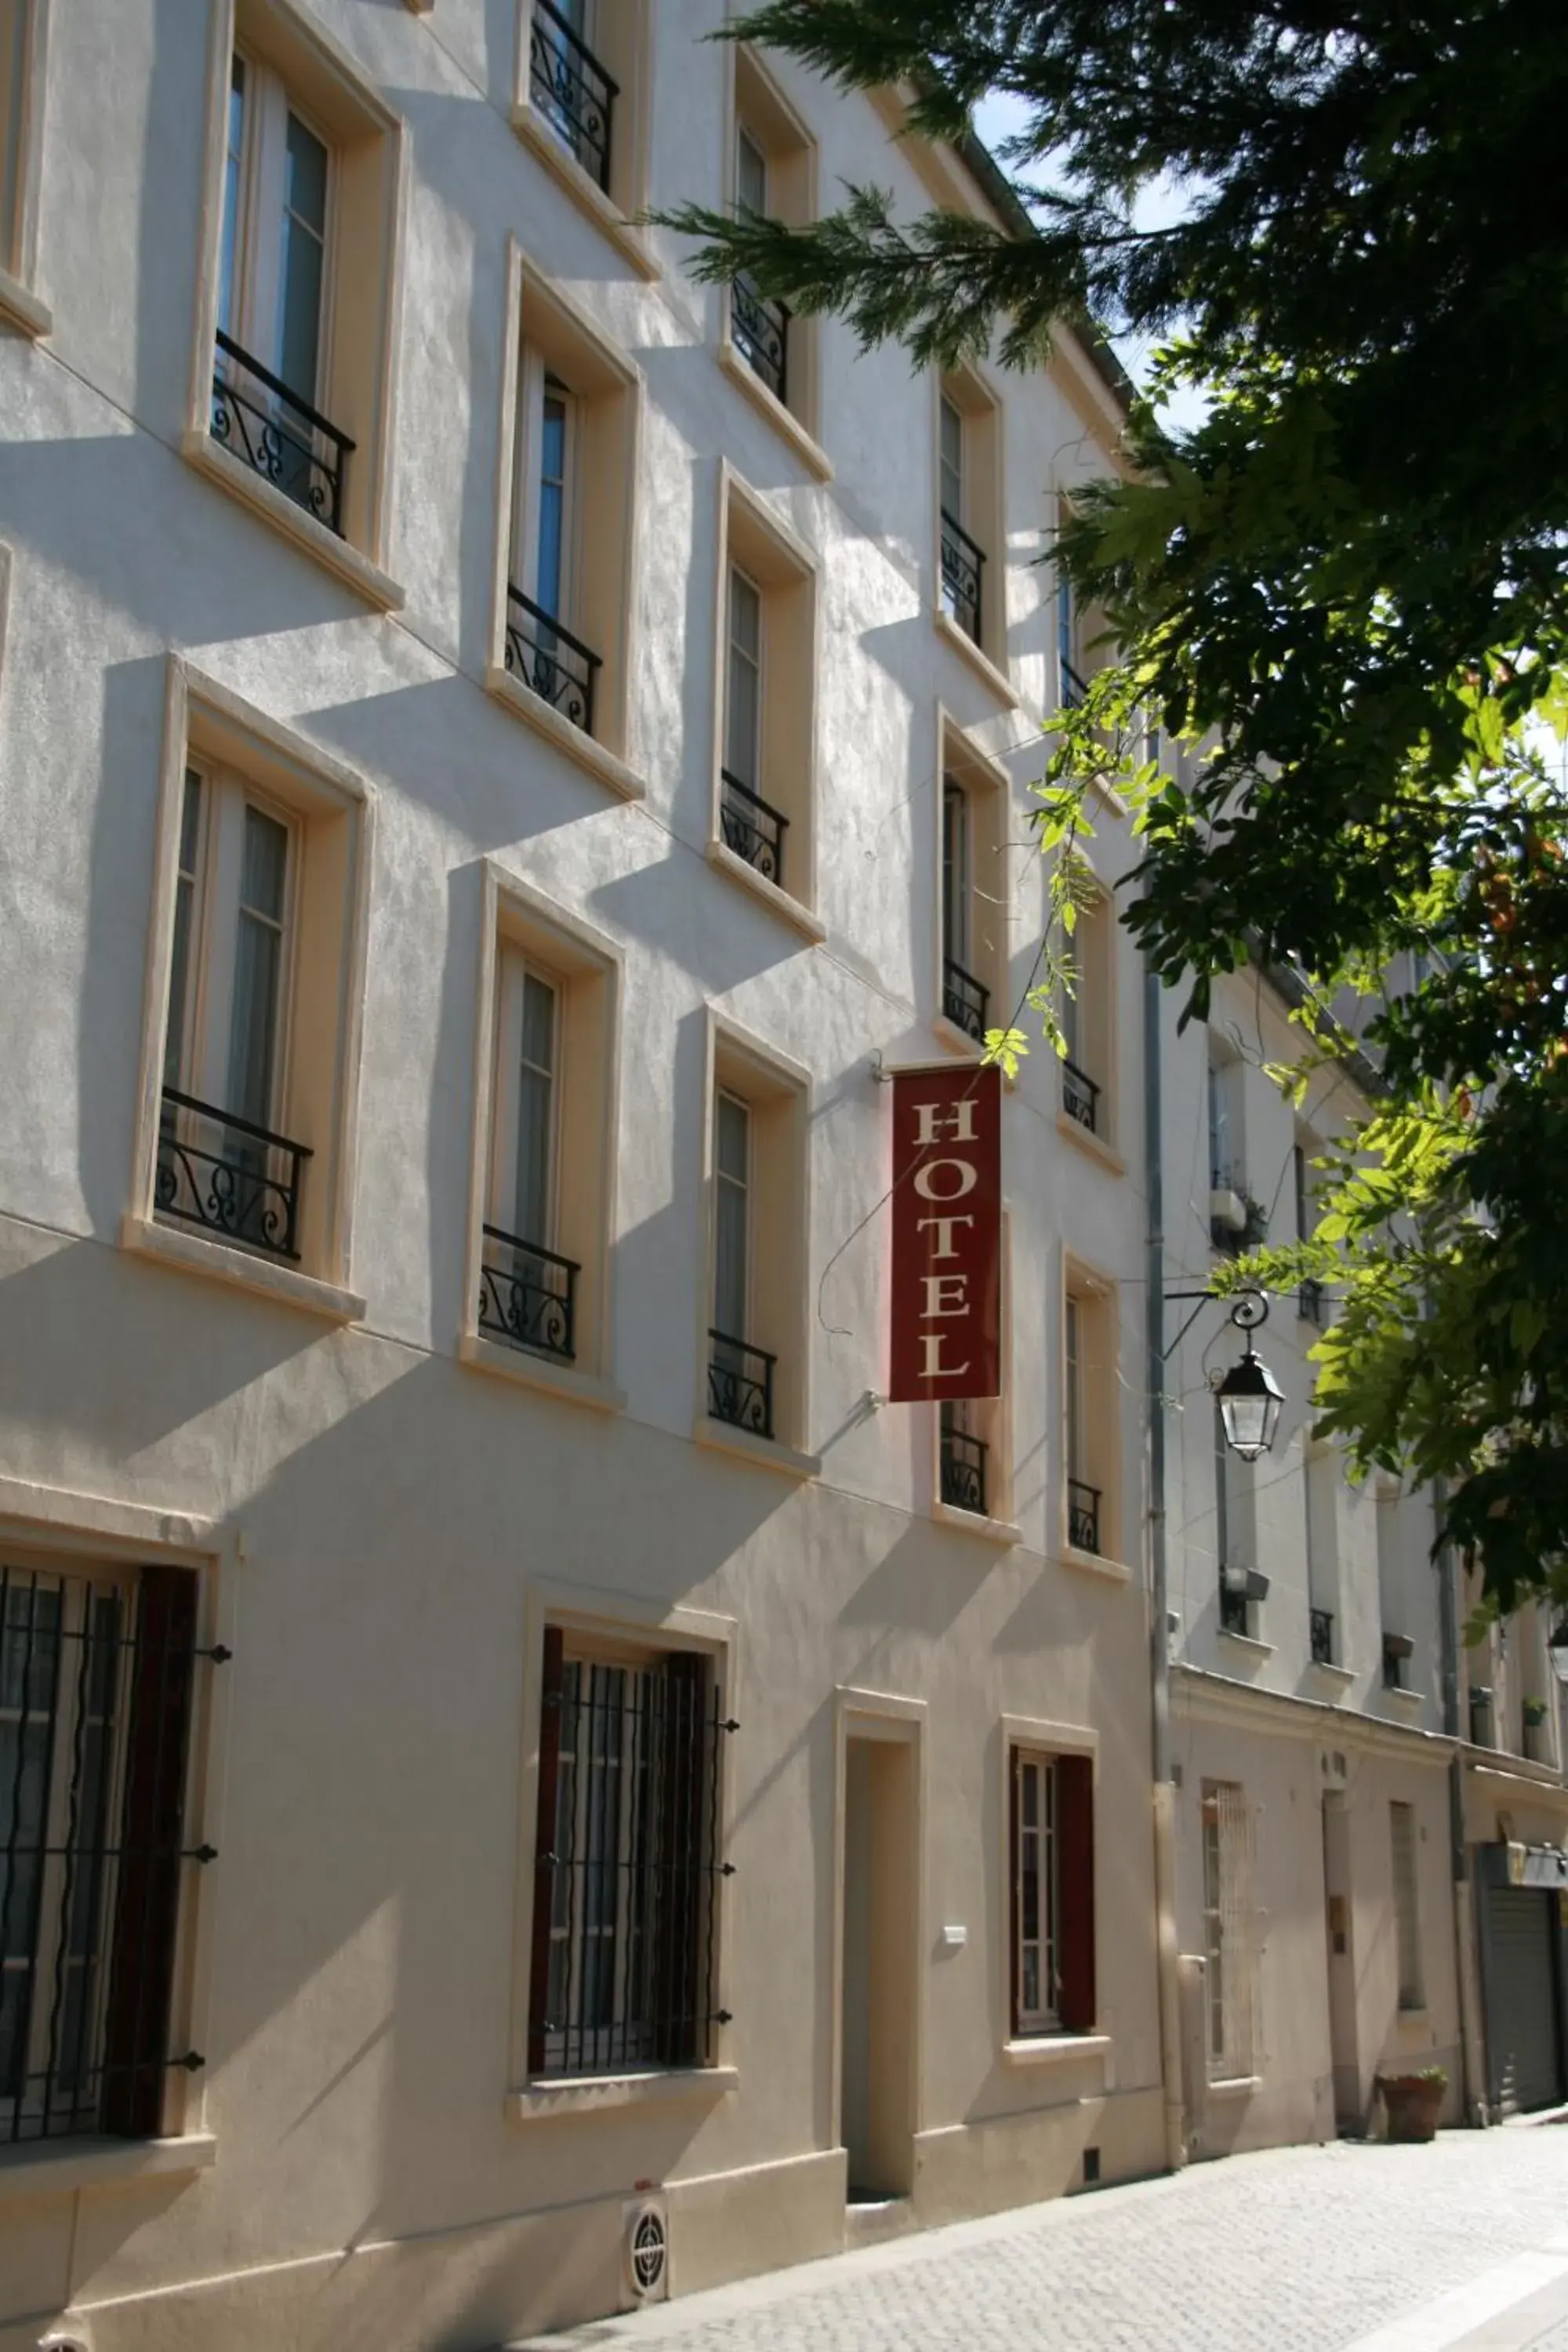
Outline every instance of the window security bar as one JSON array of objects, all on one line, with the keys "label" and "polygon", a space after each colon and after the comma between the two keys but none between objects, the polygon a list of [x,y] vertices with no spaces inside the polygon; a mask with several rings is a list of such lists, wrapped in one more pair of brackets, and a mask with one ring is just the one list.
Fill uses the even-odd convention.
[{"label": "window security bar", "polygon": [[984,1043],[990,991],[954,961],[949,958],[943,961],[942,1006],[944,1016],[976,1043]]},{"label": "window security bar", "polygon": [[724,845],[766,878],[782,887],[785,834],[790,820],[752,792],[727,770],[721,770],[721,828]]},{"label": "window security bar", "polygon": [[944,1425],[941,1432],[940,1482],[941,1499],[945,1507],[983,1516],[987,1516],[987,1444],[967,1433]]},{"label": "window security bar", "polygon": [[715,1329],[710,1329],[707,1407],[712,1418],[771,1440],[773,1434],[773,1385],[777,1357]]},{"label": "window security bar", "polygon": [[731,286],[731,331],[733,342],[747,363],[781,403],[786,402],[788,328],[791,315],[784,303],[765,299],[743,273],[733,279]]},{"label": "window security bar", "polygon": [[563,2076],[658,2066],[695,2067],[710,2063],[712,2026],[731,2020],[716,2001],[717,1882],[733,1871],[719,1855],[721,1738],[737,1730],[698,1657],[682,1654],[640,1666],[552,1659],[547,1649],[542,1727],[542,1818],[553,1823],[548,1846],[537,1854],[534,1901],[549,1936],[536,1929],[538,2000],[531,2022],[530,2073]]},{"label": "window security bar", "polygon": [[1068,1478],[1068,1542],[1077,1550],[1097,1555],[1100,1552],[1101,1490],[1071,1477]]},{"label": "window security bar", "polygon": [[1063,1057],[1063,1107],[1067,1116],[1091,1133],[1097,1133],[1099,1121],[1098,1106],[1101,1090],[1100,1086],[1069,1059]]},{"label": "window security bar", "polygon": [[[357,445],[219,329],[215,335],[219,359],[214,365],[210,436],[340,537],[343,537],[343,501],[347,460]],[[265,400],[241,385],[240,378],[253,379],[270,396]]]},{"label": "window security bar", "polygon": [[944,508],[941,515],[941,578],[943,605],[956,625],[977,644],[981,643],[984,551]]},{"label": "window security bar", "polygon": [[600,656],[513,585],[509,583],[504,668],[586,734],[592,734],[595,677],[603,664]]},{"label": "window security bar", "polygon": [[580,1269],[578,1263],[486,1223],[482,1228],[481,1284],[479,1306],[479,1330],[483,1337],[569,1362],[574,1359],[575,1285]]},{"label": "window security bar", "polygon": [[163,1088],[154,1183],[154,1205],[158,1215],[186,1222],[223,1238],[293,1262],[299,1258],[300,1199],[304,1163],[313,1156],[310,1149],[169,1087]]},{"label": "window security bar", "polygon": [[530,47],[531,100],[553,125],[579,163],[606,194],[609,190],[613,110],[620,89],[561,12],[547,0],[533,0]]},{"label": "window security bar", "polygon": [[1333,1614],[1326,1610],[1314,1608],[1310,1611],[1310,1654],[1313,1663],[1322,1665],[1333,1664]]},{"label": "window security bar", "polygon": [[0,1566],[0,2139],[14,2144],[89,2133],[146,2138],[162,2130],[164,2081],[171,2069],[198,2070],[202,2054],[168,2046],[181,1893],[186,1864],[216,1861],[215,1848],[184,1844],[184,1805],[195,1662],[225,1663],[230,1652],[196,1643],[196,1578],[188,1570],[152,1568],[125,1583]]},{"label": "window security bar", "polygon": [[1323,1319],[1323,1286],[1321,1281],[1308,1276],[1300,1283],[1298,1294],[1298,1318],[1321,1327]]}]

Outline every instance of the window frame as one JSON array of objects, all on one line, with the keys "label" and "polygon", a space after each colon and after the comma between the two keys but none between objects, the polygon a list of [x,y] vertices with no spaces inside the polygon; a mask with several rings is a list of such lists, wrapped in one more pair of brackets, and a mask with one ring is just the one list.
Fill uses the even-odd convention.
[{"label": "window frame", "polygon": [[[737,201],[742,132],[764,160],[769,205],[774,216],[801,227],[818,217],[819,149],[816,136],[758,51],[748,43],[727,43],[721,188],[724,202]],[[834,466],[822,444],[821,321],[815,316],[788,313],[784,365],[784,397],[781,399],[744,357],[733,335],[731,294],[728,285],[719,290],[717,358],[721,370],[817,481],[833,479]]]},{"label": "window frame", "polygon": [[652,29],[653,0],[614,0],[614,9],[593,29],[601,45],[588,41],[596,60],[617,84],[611,114],[609,191],[603,188],[565,142],[545,110],[533,103],[531,76],[532,0],[516,0],[517,36],[509,121],[514,132],[556,184],[643,280],[655,282],[663,275],[657,255],[640,219],[649,202],[650,134],[655,50]]},{"label": "window frame", "polygon": [[[289,1300],[342,1322],[363,1318],[365,1300],[348,1286],[353,1261],[359,1098],[374,817],[374,789],[356,771],[262,712],[182,656],[171,656],[166,673],[164,720],[129,1202],[119,1233],[121,1246]],[[297,829],[294,1004],[286,1058],[280,1061],[283,1108],[279,1130],[310,1150],[310,1181],[301,1198],[300,1262],[294,1265],[158,1220],[153,1214],[186,772],[203,763],[237,775],[260,804],[284,812]],[[300,1027],[299,1007],[311,998],[331,1008],[330,1020]]]},{"label": "window frame", "polygon": [[1010,854],[1012,778],[1005,765],[986,751],[939,700],[934,707],[934,759],[940,787],[931,793],[933,818],[931,839],[934,877],[931,940],[932,1032],[946,1050],[978,1060],[984,1049],[947,1011],[949,949],[945,902],[948,788],[961,792],[965,804],[967,956],[951,960],[986,993],[984,1027],[1005,1027],[1011,1014],[1012,861]]},{"label": "window frame", "polygon": [[[701,1190],[702,1243],[695,1329],[697,1371],[693,1434],[697,1443],[743,1455],[797,1476],[816,1476],[821,1463],[804,1450],[810,1420],[812,1363],[807,1271],[810,1262],[812,1078],[805,1066],[710,1007],[704,1060]],[[773,1437],[719,1420],[709,1412],[711,1311],[716,1297],[718,1192],[716,1104],[721,1090],[744,1102],[750,1114],[751,1313],[754,1328],[736,1336],[749,1347],[774,1356]],[[766,1249],[755,1245],[759,1229],[768,1235]]]},{"label": "window frame", "polygon": [[[379,612],[401,610],[405,592],[387,572],[402,284],[401,247],[408,166],[406,126],[353,58],[298,0],[213,0],[209,19],[203,227],[188,404],[181,446],[185,461],[339,577]],[[224,242],[232,67],[236,53],[262,64],[281,82],[289,106],[327,146],[335,162],[336,198],[331,205],[322,334],[315,407],[353,445],[346,463],[340,533],[213,436],[213,392]]]},{"label": "window frame", "polygon": [[[184,1699],[179,1777],[164,1797],[176,1815],[180,1871],[165,1897],[171,1908],[153,1983],[167,1985],[166,2049],[203,2047],[210,1979],[210,1906],[193,1858],[207,1858],[211,1787],[220,1787],[225,1687],[217,1670],[228,1651],[214,1647],[217,1580],[211,1556],[142,1533],[154,1514],[80,1496],[51,1496],[68,1508],[54,1528],[0,1517],[0,1563],[7,1575],[71,1582],[127,1596],[135,1613],[121,1624],[135,1623],[140,1642],[151,1591],[162,1593],[161,1609],[189,1664],[190,1681]],[[71,2186],[75,2161],[93,2161],[107,2130],[134,2148],[199,2135],[207,2075],[180,2066],[159,2064],[158,2080],[125,2088],[126,2111],[114,2123],[102,2120],[110,2092],[103,2088],[89,2110],[70,2103],[71,2129],[19,2137],[12,2146],[18,2186],[29,2181],[31,2163],[47,2168],[49,2185]],[[112,1836],[131,1796],[127,1753],[133,1727],[135,1664],[119,1668],[121,1717],[112,1782],[100,1820]],[[111,1864],[100,1889],[97,1944],[103,1985],[102,2036],[110,2035],[116,1968],[117,1874]],[[32,1941],[57,1953],[59,1941],[42,1915]],[[48,2021],[50,1999],[31,2021],[30,2047]],[[47,1884],[62,1874],[47,1868],[40,1884],[39,1915],[48,1911]],[[55,1732],[57,1753],[67,1739],[68,1704]],[[31,1969],[35,1986],[47,1982],[40,1956]],[[8,2097],[0,2107],[9,2128],[16,2103]],[[59,1661],[62,1684],[74,1670],[67,1656]],[[56,1814],[56,1791],[51,1786],[46,1824]],[[155,1767],[154,1803],[162,1789],[162,1765]]]},{"label": "window frame", "polygon": [[[608,1591],[586,1606],[581,1587],[541,1580],[529,1583],[524,1602],[522,1701],[514,1876],[513,1937],[506,2110],[515,2122],[547,2115],[596,2111],[603,2102],[602,2077],[538,2074],[531,2066],[538,1837],[546,1689],[546,1634],[554,1630],[566,1643],[608,1657],[678,1654],[700,1656],[731,1719],[744,1714],[739,1625],[733,1618],[679,1604],[668,1608],[641,1595]],[[732,1881],[720,1874],[710,1881],[710,1916],[714,1948],[710,1984],[715,2011],[704,2064],[689,2070],[652,2064],[610,2077],[658,2096],[665,2084],[719,2098],[735,2087],[736,2079],[724,1994]],[[733,1832],[733,1741],[728,1735],[718,1741],[713,1790],[715,1853],[728,1853]]]},{"label": "window frame", "polygon": [[[0,158],[11,157],[0,175],[0,318],[29,337],[39,338],[53,332],[53,312],[38,291],[38,257],[50,0],[9,0],[16,16],[11,34],[15,82],[9,88],[4,59],[0,61]],[[6,14],[4,0],[0,0],[0,19]]]},{"label": "window frame", "polygon": [[[1251,2080],[1258,2045],[1256,1970],[1256,1884],[1252,1811],[1242,1782],[1204,1778],[1199,1792],[1205,1952],[1205,2052],[1208,2084]],[[1226,1822],[1236,1832],[1237,1848],[1226,1868]],[[1213,1986],[1216,1958],[1222,1969],[1217,2003]],[[1226,1932],[1233,1932],[1237,1948],[1226,1945]],[[1228,1874],[1232,1889],[1227,1906],[1225,1883]]]},{"label": "window frame", "polygon": [[[1006,414],[1002,394],[985,368],[967,360],[952,370],[931,370],[931,474],[932,533],[930,613],[937,634],[973,670],[1005,709],[1019,707],[1021,698],[1012,679],[1009,635],[1005,441]],[[983,556],[979,593],[979,633],[973,636],[946,606],[943,581],[943,418],[949,408],[961,419],[963,514],[952,519]]]},{"label": "window frame", "polygon": [[[818,710],[821,569],[817,557],[772,507],[721,457],[718,471],[719,527],[716,536],[712,636],[712,778],[707,862],[753,894],[814,944],[827,937],[816,906],[820,877]],[[725,840],[724,815],[731,676],[731,580],[737,571],[760,595],[757,798],[772,814],[784,819],[782,883],[761,871]]]},{"label": "window frame", "polygon": [[[1020,2062],[1064,2050],[1109,2050],[1110,2038],[1101,2022],[1100,1903],[1100,1735],[1092,1726],[1003,1713],[998,1725],[1000,1864],[995,1873],[998,2011],[1004,2027],[1002,2055]],[[1056,2001],[1046,2010],[1029,2013],[1022,2008],[1021,1931],[1017,1772],[1021,1759],[1051,1765],[1057,1790]]]},{"label": "window frame", "polygon": [[[489,653],[484,683],[500,703],[621,800],[641,800],[647,788],[633,761],[631,685],[638,650],[636,593],[641,507],[640,467],[645,387],[643,372],[606,334],[577,299],[536,267],[514,236],[508,245]],[[575,722],[507,666],[511,587],[533,594],[536,517],[531,486],[539,447],[544,379],[552,373],[574,400],[576,449],[572,488],[573,610],[563,625],[597,658],[591,730]]]},{"label": "window frame", "polygon": [[[1121,1477],[1125,1447],[1121,1382],[1121,1286],[1107,1273],[1066,1248],[1062,1249],[1057,1353],[1056,1456],[1060,1465],[1057,1549],[1063,1564],[1125,1580],[1131,1572],[1122,1561]],[[1100,1549],[1092,1552],[1072,1542],[1071,1478],[1096,1494]],[[1081,1477],[1069,1465],[1068,1306],[1077,1309],[1079,1454]]]},{"label": "window frame", "polygon": [[[618,1205],[621,1020],[626,961],[618,943],[491,858],[484,860],[480,888],[467,1236],[456,1351],[461,1363],[597,1411],[618,1412],[627,1401],[613,1379],[613,1277]],[[547,1246],[577,1265],[580,1287],[574,1317],[574,1351],[570,1362],[486,1337],[478,1327],[485,1226],[496,1194],[496,1139],[505,1098],[499,1084],[504,959],[510,950],[555,987],[558,1073],[555,1095],[555,1234]]]}]

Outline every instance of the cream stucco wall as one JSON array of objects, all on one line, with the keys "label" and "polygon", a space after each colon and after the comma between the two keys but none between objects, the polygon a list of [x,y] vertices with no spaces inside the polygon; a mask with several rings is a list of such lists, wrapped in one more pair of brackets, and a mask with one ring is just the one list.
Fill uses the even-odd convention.
[{"label": "cream stucco wall", "polygon": [[[1055,659],[1049,572],[1032,568],[1059,483],[1096,468],[1115,420],[1083,365],[1003,382],[1007,690],[932,625],[933,417],[930,383],[825,322],[817,417],[829,482],[719,366],[720,303],[684,278],[672,241],[613,234],[510,126],[518,30],[510,5],[441,0],[427,13],[326,0],[297,11],[339,44],[401,140],[381,578],[354,583],[182,455],[205,285],[207,56],[185,0],[86,0],[52,10],[38,164],[37,285],[54,331],[0,338],[0,533],[9,565],[0,681],[0,1524],[8,1545],[201,1562],[209,1628],[233,1649],[204,1714],[191,1820],[220,1853],[195,1886],[181,2003],[206,2060],[173,2112],[177,2145],[0,2157],[0,2343],[10,2352],[68,2308],[100,2352],[345,2344],[459,2351],[618,2303],[623,2203],[640,2181],[668,2186],[675,2289],[841,2245],[847,2222],[833,2065],[837,1694],[850,1686],[918,1706],[922,1727],[913,2207],[927,2221],[1076,2186],[1089,2145],[1110,2179],[1161,2162],[1141,1482],[1139,1080],[1134,1053],[1116,1058],[1121,1175],[1059,1133],[1051,1058],[1028,1062],[1004,1115],[1011,1257],[1011,1540],[935,1517],[929,1414],[868,1403],[884,1383],[888,1065],[931,1058],[940,715],[1006,765],[1010,992],[1026,984],[1042,900],[1024,822]],[[163,971],[150,946],[171,655],[356,776],[372,814],[347,1267],[313,1307],[129,1251],[143,1035]],[[692,1612],[723,1646],[731,1710],[719,2067],[713,2077],[553,2112],[515,2072],[542,1612],[548,1603],[634,1628]],[[495,869],[609,942],[620,974],[605,1355],[592,1410],[463,1362],[482,916]],[[623,771],[587,766],[489,690],[513,243],[573,300],[641,382]],[[706,1273],[704,1069],[712,1010],[808,1075],[803,1445],[818,1475],[693,1444]],[[741,476],[817,566],[816,943],[710,861],[715,560],[722,461]],[[1100,2038],[1028,2065],[1005,2058],[1003,1715],[1096,1732]],[[1116,1514],[1129,1575],[1061,1562],[1059,1329],[1064,1255],[1122,1277]],[[711,5],[659,3],[646,115],[653,200],[722,195],[725,68]],[[820,184],[869,173],[921,194],[876,109],[777,70],[817,143]],[[1137,967],[1117,940],[1120,1027],[1135,1034]],[[1108,824],[1094,853],[1111,881],[1122,854]]]}]

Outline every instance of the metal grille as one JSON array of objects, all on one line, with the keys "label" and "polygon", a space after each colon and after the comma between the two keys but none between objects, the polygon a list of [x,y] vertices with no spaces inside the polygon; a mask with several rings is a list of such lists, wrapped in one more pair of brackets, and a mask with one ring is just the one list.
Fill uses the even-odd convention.
[{"label": "metal grille", "polygon": [[1241,1784],[1205,1781],[1202,1797],[1207,2017],[1205,2042],[1210,2080],[1220,2081],[1250,2075],[1254,2063],[1254,1991],[1252,1977],[1253,1901],[1250,1819]]},{"label": "metal grille", "polygon": [[1063,1057],[1063,1108],[1066,1115],[1091,1133],[1099,1132],[1099,1101],[1101,1089],[1099,1083],[1089,1077],[1072,1060]]},{"label": "metal grille", "polygon": [[530,47],[531,97],[534,105],[545,114],[584,170],[607,193],[609,188],[613,111],[618,88],[561,11],[545,0],[534,0]]},{"label": "metal grille", "polygon": [[990,991],[950,957],[943,959],[943,1015],[977,1043],[984,1043]]},{"label": "metal grille", "polygon": [[14,2143],[104,2131],[142,2137],[159,2130],[166,2069],[203,2063],[195,2052],[173,2057],[168,2047],[169,2013],[183,1864],[216,1858],[207,1846],[187,1851],[182,1841],[194,1662],[229,1654],[196,1649],[194,1576],[160,1568],[121,1581],[0,1565],[0,2137]]},{"label": "metal grille", "polygon": [[595,682],[603,659],[558,620],[509,583],[504,668],[583,732],[592,735]]},{"label": "metal grille", "polygon": [[570,2075],[658,2065],[696,2066],[708,2063],[710,2028],[729,2016],[715,2007],[716,1882],[732,1869],[718,1858],[721,1736],[736,1730],[700,1659],[682,1654],[639,1665],[565,1659],[552,1690],[547,1656],[544,1735],[541,1744],[554,1791],[542,1790],[542,1821],[551,1805],[553,1831],[550,1848],[538,1855],[535,1897],[548,1921],[548,1953],[531,2040],[531,2068],[537,2074]]},{"label": "metal grille", "polygon": [[298,1260],[303,1168],[313,1155],[310,1149],[166,1086],[163,1092],[154,1184],[154,1205],[160,1217],[179,1219],[230,1241],[291,1261]]},{"label": "metal grille", "polygon": [[[343,500],[347,462],[357,445],[221,330],[216,332],[210,425],[211,436],[341,538],[344,533]],[[263,396],[251,389],[247,378],[262,388]]]},{"label": "metal grille", "polygon": [[978,645],[982,637],[982,607],[984,551],[954,518],[944,510],[941,516],[940,565],[942,609]]},{"label": "metal grille", "polygon": [[988,1509],[987,1475],[988,1447],[958,1419],[963,1407],[944,1403],[941,1409],[940,1443],[940,1492],[943,1506],[985,1516]]},{"label": "metal grille", "polygon": [[747,787],[727,770],[721,770],[721,832],[725,845],[769,880],[783,887],[785,839],[789,820]]},{"label": "metal grille", "polygon": [[745,362],[781,403],[787,403],[787,356],[790,313],[784,303],[763,297],[748,278],[742,274],[732,281],[731,319],[732,341]]},{"label": "metal grille", "polygon": [[1403,2011],[1425,2008],[1419,1917],[1415,1811],[1412,1804],[1396,1801],[1390,1803],[1393,1887],[1395,1916],[1399,2007]]},{"label": "metal grille", "polygon": [[1310,1654],[1314,1663],[1326,1665],[1333,1664],[1333,1614],[1327,1611],[1313,1607],[1310,1612]]},{"label": "metal grille", "polygon": [[1071,1477],[1068,1479],[1068,1542],[1077,1550],[1098,1555],[1101,1548],[1100,1523],[1102,1496],[1101,1490]]}]

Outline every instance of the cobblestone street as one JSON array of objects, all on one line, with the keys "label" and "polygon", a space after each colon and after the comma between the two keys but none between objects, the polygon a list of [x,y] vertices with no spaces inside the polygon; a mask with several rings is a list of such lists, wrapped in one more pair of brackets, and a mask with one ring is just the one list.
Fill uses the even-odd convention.
[{"label": "cobblestone street", "polygon": [[683,2352],[1084,2352],[1147,2346],[1163,2352],[1568,2352],[1568,2129],[1519,2126],[1485,2133],[1447,2133],[1427,2148],[1348,2143],[1267,2152],[1191,2168],[1179,2177],[1129,2186],[917,2236],[531,2343],[532,2347],[680,2346]]}]

